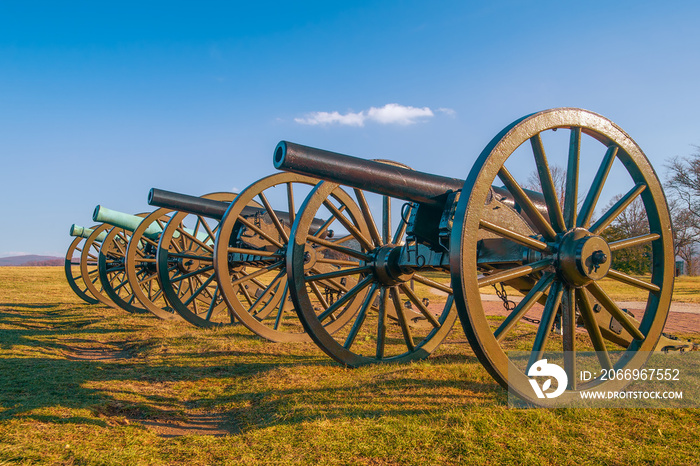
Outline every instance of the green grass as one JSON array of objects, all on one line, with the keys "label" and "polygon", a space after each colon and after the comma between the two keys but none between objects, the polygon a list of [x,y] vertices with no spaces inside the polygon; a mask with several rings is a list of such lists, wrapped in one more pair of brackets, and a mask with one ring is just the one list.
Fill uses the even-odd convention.
[{"label": "green grass", "polygon": [[[675,278],[674,285],[673,302],[686,303],[700,303],[700,276],[680,276]],[[609,278],[604,278],[599,283],[614,300],[621,301],[646,301],[648,298],[648,292],[639,288],[624,284]],[[495,295],[496,293],[494,287],[482,287],[480,293]],[[642,275],[633,277],[649,282],[651,277]],[[518,295],[520,294],[511,288],[507,288],[508,292]]]},{"label": "green grass", "polygon": [[312,344],[275,344],[260,340],[241,328],[201,330],[179,322],[167,322],[145,315],[132,315],[102,306],[82,304],[70,291],[58,267],[39,268],[0,268],[0,464],[78,464],[82,465],[167,464],[343,464],[380,465],[523,464],[697,464],[700,457],[700,409],[637,410],[629,409],[515,409],[507,407],[507,394],[490,377],[476,359],[459,327],[429,360],[406,365],[377,366],[351,370],[333,363]]}]

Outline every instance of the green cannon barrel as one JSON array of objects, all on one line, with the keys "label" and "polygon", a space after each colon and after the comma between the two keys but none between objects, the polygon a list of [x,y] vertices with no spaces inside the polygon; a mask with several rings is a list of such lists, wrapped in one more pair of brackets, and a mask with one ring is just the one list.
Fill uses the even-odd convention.
[{"label": "green cannon barrel", "polygon": [[[128,231],[135,231],[143,220],[143,217],[112,210],[99,205],[95,209],[93,215],[93,221],[106,223]],[[148,227],[148,229],[144,232],[144,236],[150,239],[157,239],[162,232],[162,228],[155,222]]]},{"label": "green cannon barrel", "polygon": [[[70,236],[77,237],[88,238],[95,230],[88,228],[80,226],[73,224],[70,229]],[[107,232],[101,232],[95,240],[100,243],[103,242],[107,235]]]}]

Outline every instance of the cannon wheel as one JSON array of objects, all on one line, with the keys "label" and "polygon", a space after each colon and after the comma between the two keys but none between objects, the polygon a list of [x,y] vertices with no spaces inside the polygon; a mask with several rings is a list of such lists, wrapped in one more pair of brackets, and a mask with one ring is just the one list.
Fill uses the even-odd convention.
[{"label": "cannon wheel", "polygon": [[[64,268],[65,274],[69,285],[79,298],[89,304],[96,304],[100,302],[93,296],[85,282],[82,275],[80,266],[81,262],[81,254],[86,243],[87,238],[77,237],[70,244],[65,257]],[[97,269],[94,269],[92,275],[97,275]]]},{"label": "cannon wheel", "polygon": [[[112,227],[103,242],[98,257],[98,268],[100,280],[105,293],[116,306],[130,313],[144,313],[148,310],[139,302],[128,279],[126,271],[127,266],[126,257],[127,247],[133,232],[117,227]],[[146,217],[148,213],[139,213],[138,217]]]},{"label": "cannon wheel", "polygon": [[[405,203],[395,229],[391,221],[391,197],[381,196],[381,225],[376,225],[364,191],[354,189],[354,199],[336,184],[324,182],[318,184],[306,199],[295,222],[287,256],[287,268],[290,284],[290,290],[300,318],[308,333],[324,352],[340,363],[352,367],[375,363],[412,361],[427,358],[449,333],[457,317],[452,305],[453,301],[448,272],[439,270],[421,271],[403,276],[388,276],[386,271],[403,245],[408,221],[413,205]],[[323,323],[333,315],[328,311],[340,304],[340,299],[332,306],[324,305],[318,310],[320,298],[313,285],[323,276],[352,278],[354,285],[344,293],[343,298],[355,301],[359,311],[350,315],[351,320],[341,329],[333,334]],[[350,233],[330,241],[320,241],[310,228],[311,221],[322,207],[333,212],[326,222],[335,222]],[[334,273],[319,273],[309,267],[308,256],[319,258],[331,250],[345,259],[334,261],[341,269]],[[335,205],[329,207],[332,199]]]},{"label": "cannon wheel", "polygon": [[[645,155],[632,139],[616,125],[602,116],[581,109],[561,108],[531,114],[509,125],[488,144],[470,171],[457,206],[450,242],[450,263],[456,302],[463,328],[479,360],[501,385],[528,402],[547,405],[580,399],[579,392],[594,389],[617,390],[628,382],[594,379],[584,383],[576,380],[576,365],[584,347],[594,350],[593,363],[605,369],[640,369],[655,348],[666,320],[673,287],[674,257],[669,212],[660,182]],[[510,230],[508,225],[491,225],[482,218],[492,184],[497,177],[504,184],[520,207],[533,221],[536,234],[526,238]],[[550,221],[538,216],[536,208],[504,164],[518,147],[529,141],[533,149],[525,148],[528,158],[534,156]],[[484,232],[525,246],[533,259],[505,268],[477,271],[479,238]],[[528,280],[533,286],[502,322],[488,317],[480,293],[484,286],[500,282],[511,282]],[[547,354],[561,358],[568,381],[565,393],[555,398],[538,398],[527,376]],[[561,207],[553,184],[542,141],[557,137],[552,131],[569,129],[567,168],[564,199]],[[608,226],[637,199],[641,198],[649,227],[646,234],[609,242],[602,238]],[[602,277],[648,292],[645,312],[638,327],[605,291]],[[641,245],[649,248],[651,279],[633,278],[611,267],[612,258],[621,251]],[[633,187],[614,204],[604,209],[599,219],[592,220],[597,202],[616,158],[621,164],[617,165]],[[529,333],[524,358],[508,357],[513,343],[509,337],[525,327],[521,319],[536,302],[543,303],[541,323]],[[578,192],[580,174],[579,165],[582,144],[597,151],[603,158],[587,192]],[[596,324],[595,312],[608,312],[632,338],[628,348],[612,345],[603,327]],[[557,316],[561,316],[561,337],[549,332]],[[614,190],[622,178],[617,176],[606,184]],[[576,331],[577,316],[584,324],[585,332]],[[578,202],[586,196],[579,210]]]},{"label": "cannon wheel", "polygon": [[[184,212],[176,212],[171,218],[160,237],[156,258],[158,276],[167,301],[175,312],[192,324],[199,327],[212,327],[235,324],[234,319],[222,298],[220,289],[213,270],[213,260],[214,244],[219,225],[219,221]],[[218,192],[205,195],[201,198],[227,202],[231,202],[237,195],[233,193]]]},{"label": "cannon wheel", "polygon": [[105,223],[94,228],[92,234],[85,240],[80,257],[80,265],[81,275],[90,293],[101,303],[110,307],[119,308],[107,295],[104,290],[99,273],[99,255],[102,244],[96,239],[104,232],[106,233],[111,226]]},{"label": "cannon wheel", "polygon": [[[296,214],[294,197],[306,188],[306,192],[318,183],[317,179],[290,173],[278,173],[259,180],[243,190],[231,205],[222,221],[217,240],[214,264],[224,298],[239,320],[254,333],[270,341],[283,342],[310,341],[296,314],[290,297],[285,265],[285,257],[291,225]],[[337,314],[330,324],[330,331],[335,331],[347,322],[353,311],[349,308]],[[257,199],[262,207],[253,212],[245,208]],[[330,289],[331,283],[320,281],[318,285],[320,290]],[[318,262],[317,267],[328,268],[329,264]],[[337,294],[343,285],[339,284],[332,289]]]},{"label": "cannon wheel", "polygon": [[156,260],[158,245],[158,239],[149,238],[143,235],[151,225],[156,224],[163,230],[171,217],[167,216],[173,211],[165,208],[159,208],[147,216],[132,233],[126,250],[126,269],[127,279],[136,298],[146,309],[158,317],[163,319],[180,318],[167,302],[163,293],[157,273]]}]

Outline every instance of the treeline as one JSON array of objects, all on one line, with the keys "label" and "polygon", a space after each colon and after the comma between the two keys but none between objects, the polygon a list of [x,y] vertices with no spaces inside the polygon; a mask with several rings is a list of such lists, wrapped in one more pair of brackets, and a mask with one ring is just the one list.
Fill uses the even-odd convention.
[{"label": "treeline", "polygon": [[60,266],[64,265],[64,259],[60,258],[55,259],[41,260],[33,261],[29,261],[24,263],[20,265],[7,264],[4,266],[12,266],[16,267],[19,266],[23,267],[32,266]]}]

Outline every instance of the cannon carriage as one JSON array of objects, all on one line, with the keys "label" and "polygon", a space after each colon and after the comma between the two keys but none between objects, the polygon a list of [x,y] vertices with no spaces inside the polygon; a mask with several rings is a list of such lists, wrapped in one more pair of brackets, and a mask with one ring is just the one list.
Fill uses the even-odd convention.
[{"label": "cannon carriage", "polygon": [[[149,205],[169,207],[180,211],[170,221],[160,239],[157,260],[160,279],[169,301],[173,303],[180,314],[195,325],[210,326],[240,322],[254,333],[268,340],[279,342],[309,341],[298,319],[289,296],[284,259],[291,226],[295,216],[295,195],[310,190],[319,180],[293,174],[280,173],[256,181],[240,193],[230,203],[201,201],[193,197],[152,188],[149,194]],[[180,294],[191,303],[196,303],[205,297],[210,305],[188,311],[177,307],[176,303],[183,300],[175,295],[179,289],[190,290]],[[329,280],[319,281],[318,288],[320,293],[337,297],[344,286]],[[190,224],[207,232],[207,238],[197,239],[182,230],[187,215],[192,217]],[[311,219],[313,230],[325,238],[330,232],[322,219]],[[352,313],[348,312],[330,322],[329,331],[334,331],[343,326]],[[322,268],[335,267],[329,263],[324,265],[318,264]]]},{"label": "cannon carriage", "polygon": [[[89,304],[96,304],[100,302],[94,295],[84,280],[98,280],[98,271],[96,267],[97,261],[97,256],[88,257],[93,265],[88,267],[88,275],[83,277],[81,263],[82,253],[87,243],[87,240],[93,232],[99,225],[88,228],[73,224],[70,229],[69,236],[74,237],[69,246],[66,253],[64,263],[64,272],[69,285],[76,295]],[[94,240],[99,244],[105,239],[107,233],[103,232]]]},{"label": "cannon carriage", "polygon": [[[671,224],[662,186],[643,152],[632,139],[611,121],[586,110],[564,108],[539,112],[517,120],[495,136],[478,157],[465,181],[425,174],[281,141],[274,152],[274,167],[326,180],[306,199],[292,229],[287,257],[287,270],[291,296],[306,330],[324,351],[343,364],[354,366],[387,360],[405,360],[426,356],[442,338],[452,313],[446,308],[436,318],[412,296],[407,281],[417,278],[446,293],[454,301],[464,332],[481,363],[500,384],[524,399],[540,404],[552,401],[537,399],[529,382],[528,369],[553,351],[562,353],[569,384],[560,401],[576,398],[579,391],[603,387],[614,391],[625,382],[597,380],[576,384],[577,354],[584,349],[596,352],[600,368],[639,368],[656,347],[667,317],[673,285],[673,254]],[[362,218],[341,220],[352,224],[360,247],[343,251],[354,260],[335,276],[355,277],[357,285],[346,293],[363,302],[347,334],[330,335],[322,329],[324,315],[317,312],[310,286],[314,279],[305,269],[311,255],[320,247],[341,248],[315,239],[307,224],[325,197],[340,184],[354,189]],[[362,190],[407,201],[410,209],[398,226],[406,240],[398,241],[387,234],[387,222],[382,223],[384,234],[368,226],[369,213],[362,205]],[[623,311],[604,288],[608,280],[648,292],[646,308],[639,322]],[[644,231],[639,235],[610,240],[608,226],[635,203],[641,203]],[[624,251],[644,246],[650,278],[636,278],[613,267],[614,257]],[[496,313],[491,304],[483,300],[481,290],[495,284],[522,295],[520,302]],[[534,163],[542,195],[529,194],[514,174],[523,155]],[[416,335],[403,313],[400,292],[407,296],[433,326],[430,331]],[[558,192],[548,160],[556,152],[562,153],[566,169],[563,189]],[[600,196],[623,188],[616,200],[595,217]],[[399,331],[388,335],[386,310],[392,308],[399,314]],[[356,338],[364,328],[375,343],[373,349],[356,348]],[[521,324],[528,313],[540,307],[537,327]],[[581,165],[597,167],[587,185],[581,181]],[[519,349],[531,355],[523,361],[508,356],[510,351]],[[392,340],[403,352],[387,356],[386,349]],[[449,280],[431,280],[430,275],[439,272],[449,275]],[[556,150],[545,152],[548,142],[563,140]],[[559,334],[551,332],[557,318],[561,321]],[[492,186],[497,179],[504,187]],[[608,178],[614,166],[615,177]]]}]

